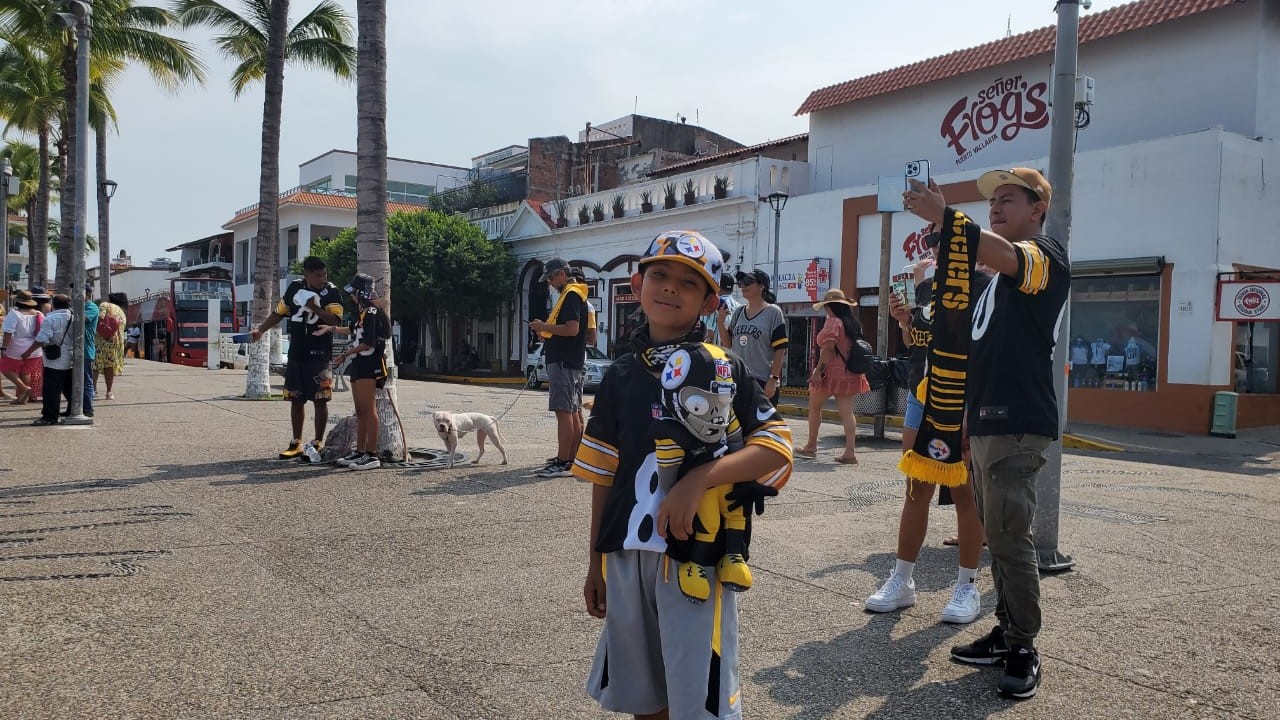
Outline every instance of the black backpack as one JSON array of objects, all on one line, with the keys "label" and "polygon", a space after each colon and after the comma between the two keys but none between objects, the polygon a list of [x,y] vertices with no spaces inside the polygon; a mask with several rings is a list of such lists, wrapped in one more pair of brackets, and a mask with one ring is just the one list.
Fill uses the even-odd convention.
[{"label": "black backpack", "polygon": [[852,346],[848,357],[843,357],[837,347],[837,355],[841,356],[847,370],[852,373],[865,375],[872,390],[879,390],[887,385],[892,375],[890,363],[877,355],[871,345],[860,336]]}]

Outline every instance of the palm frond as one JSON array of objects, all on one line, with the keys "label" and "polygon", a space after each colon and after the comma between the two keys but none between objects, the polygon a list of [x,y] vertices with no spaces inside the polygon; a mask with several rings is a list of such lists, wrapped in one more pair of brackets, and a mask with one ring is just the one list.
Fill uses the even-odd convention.
[{"label": "palm frond", "polygon": [[339,41],[328,38],[309,38],[292,43],[287,49],[289,60],[295,61],[311,68],[328,71],[341,78],[348,79],[354,77],[356,66],[356,52],[354,48]]}]

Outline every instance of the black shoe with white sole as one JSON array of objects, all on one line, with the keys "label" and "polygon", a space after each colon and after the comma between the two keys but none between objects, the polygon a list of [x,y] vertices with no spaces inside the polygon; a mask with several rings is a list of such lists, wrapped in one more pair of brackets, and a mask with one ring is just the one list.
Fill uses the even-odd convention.
[{"label": "black shoe with white sole", "polygon": [[976,665],[994,665],[1004,662],[1009,653],[1002,628],[996,625],[989,634],[977,640],[970,644],[953,646],[950,652],[952,659],[964,663]]},{"label": "black shoe with white sole", "polygon": [[1035,649],[1023,646],[1013,646],[1005,660],[1005,670],[999,681],[998,687],[1000,694],[1019,699],[1028,699],[1035,696],[1041,677],[1041,666],[1038,653]]}]

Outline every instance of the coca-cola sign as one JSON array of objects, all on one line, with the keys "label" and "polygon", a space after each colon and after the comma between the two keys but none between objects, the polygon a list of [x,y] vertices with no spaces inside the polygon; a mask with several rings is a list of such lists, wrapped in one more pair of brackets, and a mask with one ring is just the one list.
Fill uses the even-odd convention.
[{"label": "coca-cola sign", "polygon": [[998,78],[973,99],[968,95],[960,98],[947,112],[941,124],[940,135],[957,154],[956,165],[962,164],[997,140],[1012,141],[1024,130],[1042,129],[1048,125],[1050,117],[1048,104],[1045,99],[1049,87],[1046,82],[1031,84],[1020,75],[1009,78]]}]

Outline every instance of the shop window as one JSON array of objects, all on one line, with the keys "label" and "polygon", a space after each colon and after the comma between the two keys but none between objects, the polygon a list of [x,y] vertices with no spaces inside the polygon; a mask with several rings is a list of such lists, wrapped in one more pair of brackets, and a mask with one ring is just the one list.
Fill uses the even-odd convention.
[{"label": "shop window", "polygon": [[1280,326],[1270,322],[1236,323],[1234,337],[1233,388],[1237,393],[1276,393],[1278,369],[1280,361]]},{"label": "shop window", "polygon": [[1071,386],[1109,389],[1121,391],[1155,391],[1159,359],[1160,275],[1145,276],[1078,277],[1072,279],[1070,330],[1067,336]]}]

